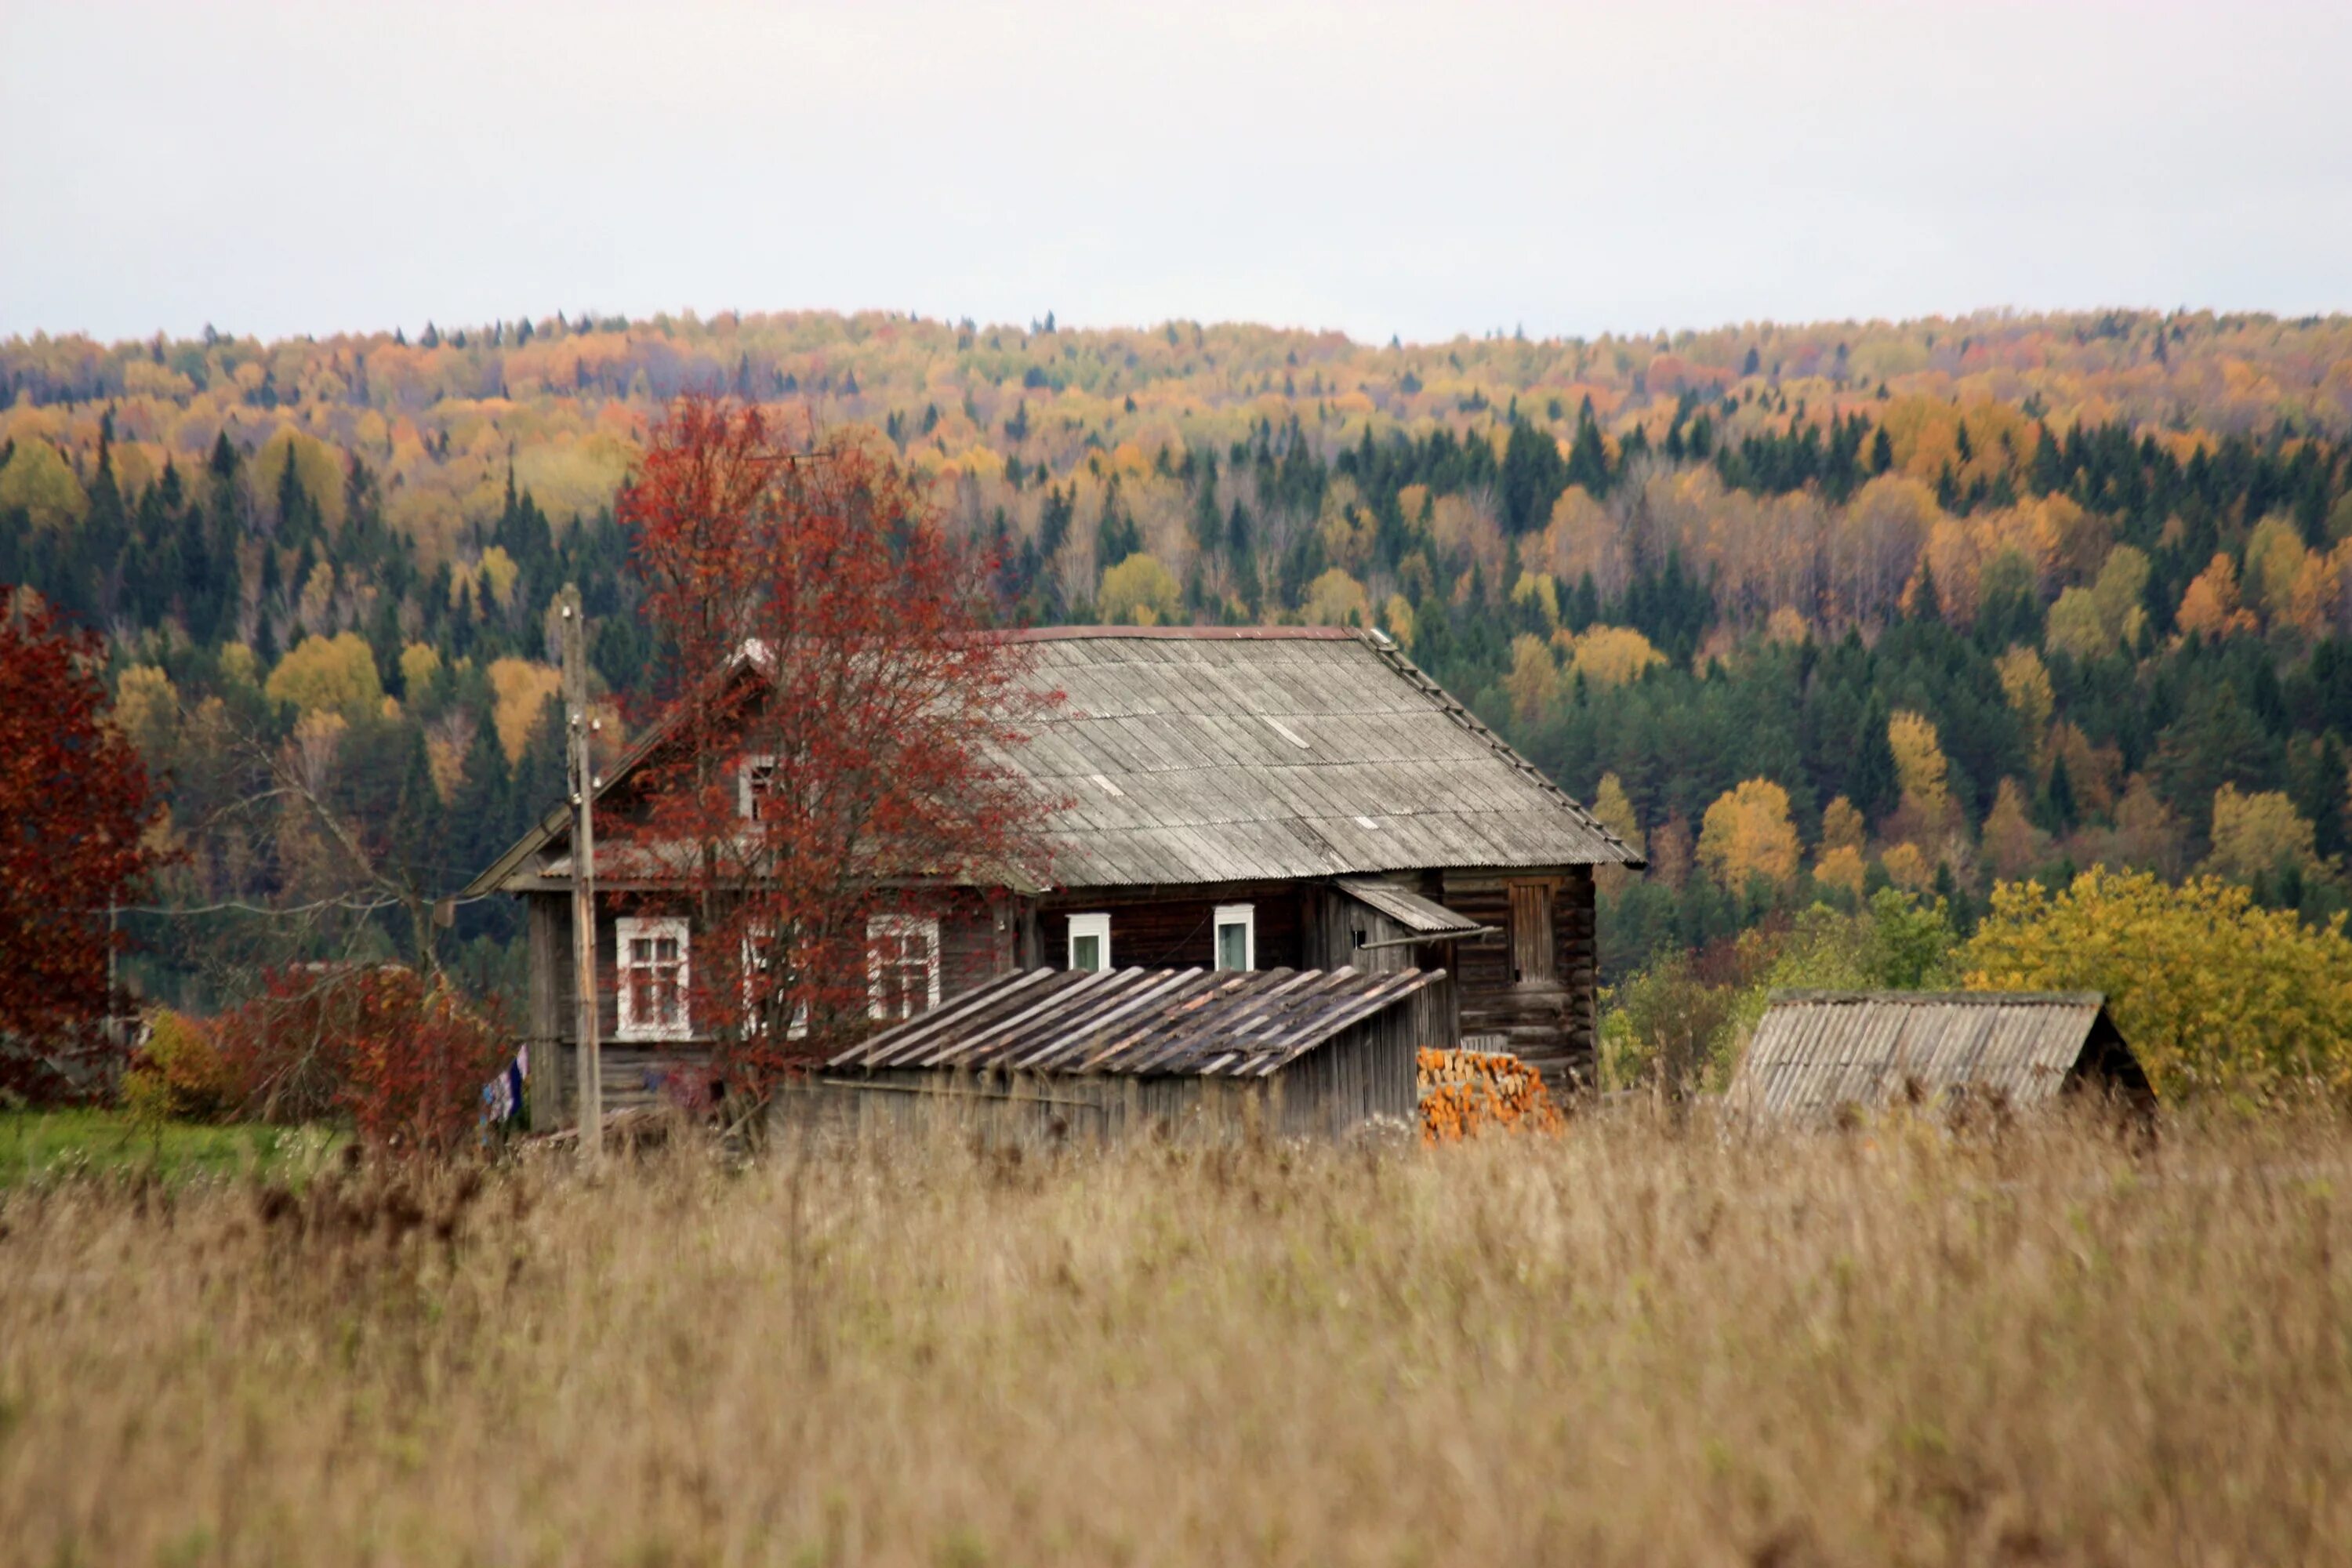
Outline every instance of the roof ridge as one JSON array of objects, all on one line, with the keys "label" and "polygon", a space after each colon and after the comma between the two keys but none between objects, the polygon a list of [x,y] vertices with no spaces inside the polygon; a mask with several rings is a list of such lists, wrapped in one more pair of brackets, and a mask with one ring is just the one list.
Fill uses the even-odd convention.
[{"label": "roof ridge", "polygon": [[1349,628],[1317,626],[1165,626],[1074,625],[1015,628],[997,634],[1007,642],[1034,642],[1105,639],[1191,640],[1195,641],[1349,640],[1358,635]]},{"label": "roof ridge", "polygon": [[1849,1005],[2105,1005],[2105,993],[2094,991],[1903,990],[1895,988],[1849,989],[1800,987],[1773,989],[1768,992],[1768,1003],[1807,1003]]},{"label": "roof ridge", "polygon": [[1636,854],[1616,834],[1540,769],[1518,752],[1458,700],[1413,663],[1387,634],[1367,631],[1351,634],[1404,679],[1433,699],[1448,717],[1495,752],[1499,757],[1568,808],[1575,818],[1627,854],[1626,866],[1646,869],[1646,858]]}]

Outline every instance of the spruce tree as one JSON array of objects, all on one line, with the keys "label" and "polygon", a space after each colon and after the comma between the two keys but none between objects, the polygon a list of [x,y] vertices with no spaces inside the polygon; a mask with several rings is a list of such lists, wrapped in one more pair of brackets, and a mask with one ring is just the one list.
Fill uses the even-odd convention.
[{"label": "spruce tree", "polygon": [[1874,693],[1853,741],[1845,793],[1869,821],[1876,822],[1894,810],[1900,801],[1900,779],[1888,733],[1890,712],[1883,696]]},{"label": "spruce tree", "polygon": [[1126,512],[1121,503],[1117,479],[1115,476],[1106,489],[1097,531],[1097,566],[1105,571],[1141,551],[1142,544],[1139,528]]},{"label": "spruce tree", "polygon": [[1203,558],[1214,558],[1222,541],[1223,523],[1217,496],[1214,471],[1213,467],[1201,479],[1196,489],[1192,528],[1195,548]]},{"label": "spruce tree", "polygon": [[1922,624],[1940,625],[1943,619],[1942,605],[1931,566],[1922,564],[1917,586],[1913,595],[1910,618]]},{"label": "spruce tree", "polygon": [[1597,499],[1607,492],[1611,479],[1606,453],[1589,396],[1583,401],[1564,476],[1566,485],[1580,485]]},{"label": "spruce tree", "polygon": [[[487,866],[521,834],[518,817],[527,822],[531,814],[530,803],[525,801],[518,812],[511,802],[512,782],[507,759],[489,713],[478,715],[473,737],[462,762],[463,774],[451,798],[453,837],[463,852],[461,858],[477,868]],[[557,803],[551,800],[539,804],[541,811]]]},{"label": "spruce tree", "polygon": [[2040,825],[2055,835],[2070,832],[2078,825],[2080,815],[2069,769],[2062,754],[2053,759],[2050,776],[2037,803]]}]

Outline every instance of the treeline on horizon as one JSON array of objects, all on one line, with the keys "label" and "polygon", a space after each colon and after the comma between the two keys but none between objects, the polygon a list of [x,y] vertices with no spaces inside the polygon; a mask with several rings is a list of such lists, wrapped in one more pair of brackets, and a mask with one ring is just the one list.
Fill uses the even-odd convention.
[{"label": "treeline on horizon", "polygon": [[896,447],[956,530],[995,548],[1003,613],[1029,621],[1304,621],[1381,626],[1574,794],[1650,849],[1653,873],[1607,891],[1601,931],[1612,976],[1668,948],[1703,947],[1824,897],[1851,904],[1885,883],[1949,900],[1965,922],[1996,878],[2059,877],[2093,862],[2224,875],[2315,920],[2344,907],[2352,668],[2352,320],[2111,314],[1743,329],[1590,342],[1488,338],[1406,348],[1244,326],[1103,332],[826,315],[627,322],[587,317],[319,342],[17,340],[0,348],[0,578],[25,584],[110,636],[123,722],[170,781],[173,831],[190,856],[158,900],[205,917],[136,916],[151,985],[203,1006],[266,959],[434,950],[491,991],[512,985],[516,922],[497,901],[458,910],[447,932],[425,917],[561,794],[544,611],[563,581],[581,583],[595,631],[592,658],[624,714],[649,662],[613,495],[667,397],[696,390],[788,404]]}]

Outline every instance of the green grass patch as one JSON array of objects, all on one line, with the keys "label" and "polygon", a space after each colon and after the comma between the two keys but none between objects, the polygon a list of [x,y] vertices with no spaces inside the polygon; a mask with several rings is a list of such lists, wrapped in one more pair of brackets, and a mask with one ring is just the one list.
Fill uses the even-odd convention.
[{"label": "green grass patch", "polygon": [[169,1183],[257,1175],[299,1182],[315,1172],[346,1142],[348,1134],[325,1128],[287,1128],[248,1122],[222,1125],[153,1121],[112,1110],[0,1110],[0,1188],[80,1174],[151,1172]]}]

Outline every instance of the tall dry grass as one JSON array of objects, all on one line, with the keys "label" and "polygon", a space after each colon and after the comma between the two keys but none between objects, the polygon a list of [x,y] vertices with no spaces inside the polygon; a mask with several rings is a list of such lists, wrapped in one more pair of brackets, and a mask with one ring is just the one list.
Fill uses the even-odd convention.
[{"label": "tall dry grass", "polygon": [[589,1179],[530,1168],[411,1186],[330,1180],[301,1195],[79,1182],[0,1199],[0,1559],[24,1563],[2301,1563],[2352,1556],[2352,1224],[2340,1127],[2180,1129],[2147,1155],[2076,1128],[1958,1144],[1920,1131],[1801,1142],[1727,1142],[1607,1119],[1554,1138],[1437,1150],[1138,1148],[1013,1161],[934,1142],[772,1157],[744,1174],[682,1155]]}]

